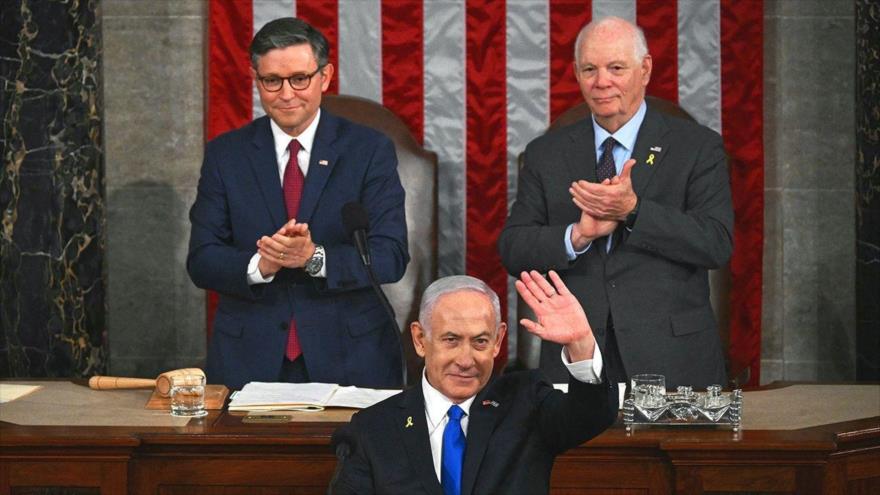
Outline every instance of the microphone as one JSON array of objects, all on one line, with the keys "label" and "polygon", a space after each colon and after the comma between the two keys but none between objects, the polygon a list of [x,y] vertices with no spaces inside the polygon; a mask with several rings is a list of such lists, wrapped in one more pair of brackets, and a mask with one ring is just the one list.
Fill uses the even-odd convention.
[{"label": "microphone", "polygon": [[337,464],[329,484],[328,491],[328,495],[332,495],[336,489],[335,485],[347,459],[352,455],[357,445],[356,438],[351,430],[350,423],[346,423],[335,430],[331,438],[331,446],[335,452],[337,460]]},{"label": "microphone", "polygon": [[364,207],[359,202],[349,202],[344,205],[342,209],[342,219],[344,228],[346,232],[353,240],[365,266],[371,266],[371,262],[369,250],[369,246],[367,242],[367,231],[369,228],[369,217]]},{"label": "microphone", "polygon": [[405,354],[400,336],[401,332],[393,309],[378,280],[372,268],[367,239],[367,233],[369,229],[369,217],[367,211],[361,203],[353,201],[345,204],[342,209],[342,217],[343,225],[347,233],[354,241],[370,280],[372,286],[388,316],[393,324],[399,346],[402,372],[402,384],[405,389],[407,385],[407,370]]}]

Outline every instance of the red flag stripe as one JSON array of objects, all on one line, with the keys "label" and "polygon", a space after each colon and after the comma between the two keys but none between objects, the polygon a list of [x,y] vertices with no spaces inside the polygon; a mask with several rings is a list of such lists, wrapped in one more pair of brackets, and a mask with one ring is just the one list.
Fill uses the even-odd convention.
[{"label": "red flag stripe", "polygon": [[330,49],[330,53],[329,62],[332,63],[337,70],[337,74],[331,81],[327,94],[338,94],[338,0],[297,0],[296,13],[297,17],[302,19],[314,26],[323,33],[327,39]]},{"label": "red flag stripe", "polygon": [[[253,12],[250,2],[229,2],[222,0],[211,0],[208,12],[208,78],[206,118],[206,141],[223,133],[246,124],[252,119],[252,105],[251,96],[252,82],[248,52],[248,48],[253,36]],[[210,339],[211,331],[218,300],[217,292],[208,291],[206,302],[206,313],[207,325],[206,338]]]},{"label": "red flag stripe", "polygon": [[252,79],[250,73],[248,50],[253,34],[253,14],[250,2],[230,2],[222,0],[211,0],[208,13],[209,31],[209,40],[206,139],[210,140],[222,133],[241,126],[252,119],[251,100]]},{"label": "red flag stripe", "polygon": [[423,7],[421,2],[416,3],[402,2],[398,0],[382,0],[382,86],[383,104],[402,119],[419,142],[423,143],[424,123],[423,24]]},{"label": "red flag stripe", "polygon": [[732,283],[731,290],[731,359],[734,370],[747,366],[751,369],[750,384],[757,385],[760,381],[762,293],[763,217],[764,210],[763,129],[763,59],[760,55],[763,47],[763,10],[761,1],[749,1],[721,0],[721,32],[722,128],[726,147],[730,160],[731,185],[736,219],[734,234],[734,252],[731,262]]},{"label": "red flag stripe", "polygon": [[[507,275],[501,264],[496,244],[507,215],[506,96],[506,14],[504,1],[483,0],[468,2],[465,15],[466,35],[466,178],[467,182],[466,193],[467,206],[466,221],[466,273],[484,281],[495,290],[501,301],[502,315],[506,315],[507,289]],[[500,365],[506,360],[506,344],[497,360]]]},{"label": "red flag stripe", "polygon": [[678,103],[678,44],[677,21],[677,0],[668,0],[660,2],[653,0],[637,0],[637,23],[645,33],[649,49],[653,62],[653,70],[651,80],[647,89],[648,94],[669,100]]},{"label": "red flag stripe", "polygon": [[583,102],[581,94],[574,75],[573,63],[574,59],[574,44],[580,28],[590,21],[592,14],[592,4],[591,0],[585,1],[551,1],[549,7],[549,47],[550,123],[571,107]]}]

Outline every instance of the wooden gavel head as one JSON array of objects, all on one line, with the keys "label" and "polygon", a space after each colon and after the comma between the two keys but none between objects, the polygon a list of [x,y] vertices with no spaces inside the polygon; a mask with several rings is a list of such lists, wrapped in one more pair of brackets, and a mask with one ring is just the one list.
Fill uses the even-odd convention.
[{"label": "wooden gavel head", "polygon": [[200,368],[185,368],[181,369],[178,369],[165,372],[159,375],[156,380],[156,389],[159,395],[163,397],[167,397],[170,396],[171,384],[171,377],[175,376],[190,375],[194,375],[205,376],[205,374]]},{"label": "wooden gavel head", "polygon": [[162,397],[169,397],[171,389],[171,378],[175,376],[190,375],[198,375],[204,377],[204,372],[198,368],[186,368],[169,371],[161,374],[155,379],[149,379],[122,377],[104,376],[94,376],[89,379],[89,387],[96,390],[130,389],[151,388],[155,388],[156,392]]}]

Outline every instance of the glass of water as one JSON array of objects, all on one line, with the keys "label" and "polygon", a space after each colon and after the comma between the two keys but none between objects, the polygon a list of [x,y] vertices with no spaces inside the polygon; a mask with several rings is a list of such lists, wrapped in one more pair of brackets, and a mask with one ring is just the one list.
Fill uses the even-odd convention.
[{"label": "glass of water", "polygon": [[170,379],[171,383],[170,393],[171,401],[171,414],[174,416],[189,417],[201,417],[207,415],[205,407],[205,377],[200,375],[189,375],[172,376]]},{"label": "glass of water", "polygon": [[631,386],[633,393],[635,405],[644,408],[656,408],[665,405],[666,399],[666,395],[665,376],[657,374],[638,374],[631,377]]}]

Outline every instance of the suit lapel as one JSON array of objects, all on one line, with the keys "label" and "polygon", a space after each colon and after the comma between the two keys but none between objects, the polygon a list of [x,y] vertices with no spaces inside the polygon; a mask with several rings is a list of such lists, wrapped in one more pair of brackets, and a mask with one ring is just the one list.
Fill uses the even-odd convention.
[{"label": "suit lapel", "polygon": [[310,222],[318,201],[335,166],[339,155],[334,149],[333,145],[337,137],[339,119],[322,108],[320,119],[316,133],[308,169],[308,174],[306,178],[299,207],[298,222]]},{"label": "suit lapel", "polygon": [[399,429],[409,461],[428,494],[442,495],[442,488],[435,472],[426,419],[424,399],[421,386],[417,384],[405,393],[400,402],[400,408],[396,411],[397,417],[393,418],[395,425],[399,425]]},{"label": "suit lapel", "polygon": [[596,165],[597,159],[594,144],[595,138],[591,119],[587,118],[570,127],[569,137],[572,141],[572,146],[568,147],[566,151],[566,163],[571,181],[585,179],[591,182],[597,182],[596,169]]},{"label": "suit lapel", "polygon": [[663,160],[668,153],[669,143],[666,137],[668,129],[663,116],[652,109],[649,105],[637,138],[631,158],[636,159],[636,164],[632,170],[633,189],[637,195],[641,195],[656,170],[660,168]]},{"label": "suit lapel", "polygon": [[262,117],[253,123],[252,147],[247,148],[246,152],[259,187],[273,223],[277,229],[286,223],[287,215],[274,146],[274,140],[270,129],[268,117]]},{"label": "suit lapel", "polygon": [[467,444],[462,475],[462,495],[472,494],[475,482],[488,447],[490,439],[500,418],[504,416],[510,405],[503,397],[499,397],[493,394],[491,382],[476,397],[470,408],[467,438]]}]

